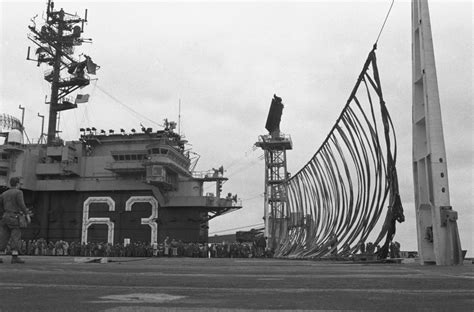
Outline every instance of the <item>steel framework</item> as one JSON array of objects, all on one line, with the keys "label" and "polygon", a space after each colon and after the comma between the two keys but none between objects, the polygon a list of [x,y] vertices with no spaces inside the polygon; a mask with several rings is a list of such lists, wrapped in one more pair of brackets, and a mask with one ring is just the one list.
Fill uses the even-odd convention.
[{"label": "steel framework", "polygon": [[287,199],[285,183],[289,175],[287,170],[286,151],[292,149],[292,142],[290,136],[281,134],[278,130],[269,135],[261,135],[256,145],[264,150],[265,164],[265,180],[264,203],[264,212],[265,230],[264,235],[267,240],[267,248],[274,250],[286,234],[288,220]]}]

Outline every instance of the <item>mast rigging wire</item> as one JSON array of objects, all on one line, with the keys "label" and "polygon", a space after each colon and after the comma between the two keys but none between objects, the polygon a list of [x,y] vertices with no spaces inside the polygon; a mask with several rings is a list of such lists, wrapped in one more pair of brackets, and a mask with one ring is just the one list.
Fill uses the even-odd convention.
[{"label": "mast rigging wire", "polygon": [[158,123],[144,115],[133,109],[118,99],[107,91],[105,90],[101,87],[97,85],[96,87],[103,93],[109,97],[114,101],[122,106],[128,110],[132,112],[136,115],[160,127],[164,127],[164,125]]}]

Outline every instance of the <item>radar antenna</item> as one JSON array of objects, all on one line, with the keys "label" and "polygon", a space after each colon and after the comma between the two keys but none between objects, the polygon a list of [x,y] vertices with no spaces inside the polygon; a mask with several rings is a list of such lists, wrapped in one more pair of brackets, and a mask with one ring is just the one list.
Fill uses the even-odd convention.
[{"label": "radar antenna", "polygon": [[271,104],[265,127],[269,133],[268,135],[261,135],[256,145],[264,150],[265,164],[265,179],[264,202],[264,218],[265,228],[264,235],[267,241],[267,247],[273,251],[276,247],[277,242],[281,240],[281,236],[286,234],[288,212],[286,190],[283,183],[287,181],[289,174],[287,171],[286,150],[292,150],[292,142],[290,137],[280,133],[280,125],[282,112],[284,106],[280,97],[274,95]]}]

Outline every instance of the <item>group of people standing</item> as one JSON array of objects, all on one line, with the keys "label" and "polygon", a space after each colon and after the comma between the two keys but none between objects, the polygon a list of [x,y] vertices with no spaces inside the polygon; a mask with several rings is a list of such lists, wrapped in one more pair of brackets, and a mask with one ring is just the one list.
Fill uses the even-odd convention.
[{"label": "group of people standing", "polygon": [[253,243],[222,243],[218,244],[196,243],[184,243],[175,239],[171,240],[167,237],[161,244],[153,244],[136,242],[125,245],[120,244],[92,243],[83,244],[76,242],[69,243],[64,241],[48,242],[43,239],[25,242],[21,240],[21,224],[20,219],[24,217],[29,218],[31,214],[25,204],[19,177],[12,177],[9,182],[11,187],[0,195],[0,263],[4,263],[1,255],[5,256],[8,246],[8,253],[12,253],[11,263],[16,264],[25,263],[18,254],[37,255],[80,256],[118,256],[141,257],[153,256],[176,257],[200,257],[204,258],[211,257],[221,258],[228,257],[233,258],[242,257],[246,258],[267,256],[259,244]]},{"label": "group of people standing", "polygon": [[[7,244],[12,255],[11,264],[21,264],[25,262],[19,256],[20,249],[23,254],[36,255],[61,255],[84,256],[142,256],[189,257],[238,258],[261,257],[271,257],[265,251],[265,245],[258,242],[238,243],[240,242],[214,244],[196,243],[185,243],[166,237],[162,243],[153,245],[146,243],[136,242],[128,245],[100,243],[92,243],[82,244],[78,242],[69,243],[61,241],[55,243],[42,240],[30,241],[26,245],[21,239],[21,225],[20,219],[24,217],[29,218],[31,213],[25,205],[19,177],[13,177],[9,180],[11,188],[0,194],[0,256],[5,255]],[[380,247],[371,243],[365,244],[361,242],[358,247],[360,253],[376,253]],[[390,254],[392,258],[400,257],[400,243],[392,242],[390,246]],[[331,248],[336,252],[337,238],[331,237]],[[0,257],[0,264],[4,260]]]},{"label": "group of people standing", "polygon": [[[131,242],[125,245],[121,243],[112,244],[103,242],[93,242],[83,243],[75,241],[69,242],[63,240],[55,241],[47,241],[43,238],[35,240],[21,241],[18,248],[19,254],[33,256],[72,256],[95,257],[182,257],[205,258],[244,258],[271,257],[268,253],[249,242],[239,243],[240,242],[226,243],[227,242],[209,244],[205,243],[185,243],[181,241],[175,240],[171,243],[167,243],[151,244],[147,242]],[[7,253],[13,252],[9,244],[6,249]]]},{"label": "group of people standing", "polygon": [[[377,254],[379,253],[381,248],[380,245],[369,242],[366,244],[363,242],[359,242],[358,247],[357,253],[362,254]],[[392,258],[400,258],[400,243],[396,241],[392,241],[389,246],[389,257]]]}]

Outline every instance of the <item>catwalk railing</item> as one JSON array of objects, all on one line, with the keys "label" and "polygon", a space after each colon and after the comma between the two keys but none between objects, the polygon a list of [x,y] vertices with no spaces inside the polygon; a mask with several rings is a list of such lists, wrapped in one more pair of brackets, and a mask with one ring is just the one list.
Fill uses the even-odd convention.
[{"label": "catwalk railing", "polygon": [[272,228],[281,231],[273,239],[277,239],[275,253],[276,257],[307,258],[319,258],[348,255],[357,251],[362,242],[366,242],[367,238],[378,222],[387,203],[386,216],[379,234],[374,242],[375,246],[386,236],[385,241],[379,253],[379,258],[386,258],[389,245],[395,233],[395,220],[404,221],[403,210],[399,196],[396,166],[396,141],[393,124],[384,102],[374,47],[368,57],[346,104],[332,129],[318,150],[305,166],[285,183],[287,206],[280,214],[271,216]]}]

